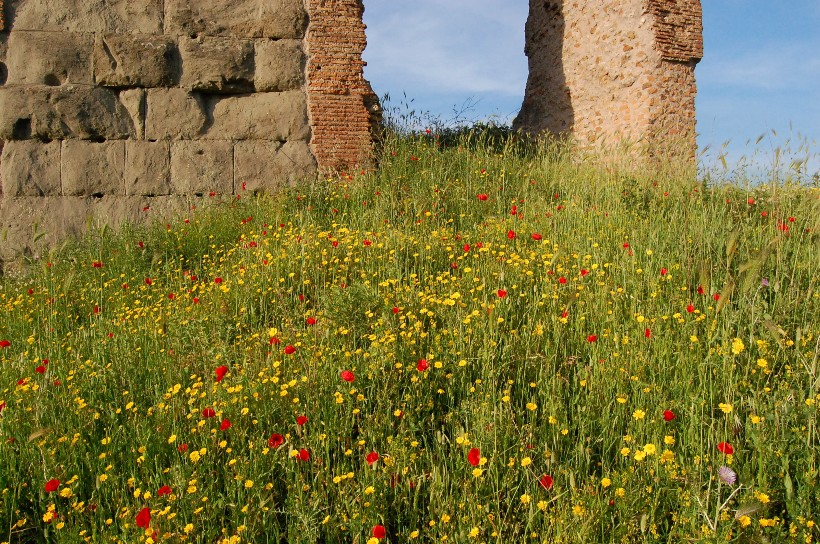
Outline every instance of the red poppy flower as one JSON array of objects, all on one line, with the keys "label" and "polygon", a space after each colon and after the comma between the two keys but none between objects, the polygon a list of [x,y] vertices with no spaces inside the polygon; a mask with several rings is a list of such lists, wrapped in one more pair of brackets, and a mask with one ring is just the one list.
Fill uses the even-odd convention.
[{"label": "red poppy flower", "polygon": [[224,365],[217,367],[215,371],[216,375],[216,380],[217,382],[221,382],[228,370],[228,367]]},{"label": "red poppy flower", "polygon": [[7,340],[3,339],[5,340],[0,340],[0,348],[6,348],[10,346],[11,344],[9,340]]},{"label": "red poppy flower", "polygon": [[734,450],[730,443],[724,442],[722,442],[717,445],[717,449],[722,453],[728,455],[734,454]]},{"label": "red poppy flower", "polygon": [[665,276],[667,274],[668,270],[665,268],[661,268],[660,273],[661,276]]},{"label": "red poppy flower", "polygon": [[471,448],[468,454],[468,462],[473,466],[478,466],[480,462],[480,450],[477,448]]},{"label": "red poppy flower", "polygon": [[398,314],[400,310],[399,308],[394,306],[392,309],[392,313],[394,314]]},{"label": "red poppy flower", "polygon": [[756,204],[754,198],[749,197],[747,200],[747,204],[752,205]]},{"label": "red poppy flower", "polygon": [[166,296],[168,296],[169,300],[173,300],[175,299],[175,295],[174,293],[170,293]]},{"label": "red poppy flower", "polygon": [[207,407],[203,409],[201,413],[202,417],[207,418],[211,418],[215,416],[215,411],[212,407]]},{"label": "red poppy flower", "polygon": [[673,420],[677,417],[676,416],[672,410],[666,410],[663,412],[663,416],[664,420],[668,422]]},{"label": "red poppy flower", "polygon": [[720,294],[718,293],[716,293],[713,295],[713,299],[716,301],[718,301],[720,298]]},{"label": "red poppy flower", "polygon": [[214,279],[214,283],[219,284],[223,282],[223,278],[219,277],[217,277]]},{"label": "red poppy flower", "polygon": [[268,443],[268,447],[276,449],[284,443],[284,438],[281,434],[275,433],[270,436]]},{"label": "red poppy flower", "polygon": [[531,238],[535,241],[541,241],[542,239],[542,235],[538,233],[533,233],[531,236]]},{"label": "red poppy flower", "polygon": [[0,403],[0,413],[5,409],[7,405],[5,401],[1,402]]},{"label": "red poppy flower", "polygon": [[628,242],[624,242],[626,243],[623,243],[623,248],[627,249],[628,247],[629,249],[630,245]]},{"label": "red poppy flower", "polygon": [[513,240],[516,236],[516,235],[515,231],[511,230],[508,230],[507,237],[508,239]]},{"label": "red poppy flower", "polygon": [[200,300],[198,297],[194,297],[192,300],[194,304],[198,304]]},{"label": "red poppy flower", "polygon": [[363,241],[363,245],[368,247],[372,245],[372,242],[370,240],[366,239]]},{"label": "red poppy flower", "polygon": [[645,338],[650,338],[651,336],[651,331],[649,328],[645,328],[645,330],[644,334]]},{"label": "red poppy flower", "polygon": [[503,298],[507,296],[507,291],[502,289],[500,289],[497,291],[497,295],[499,298]]},{"label": "red poppy flower", "polygon": [[697,290],[698,294],[703,295],[704,293],[704,288],[702,286],[698,286]]},{"label": "red poppy flower", "polygon": [[423,372],[429,369],[429,365],[427,361],[424,359],[419,359],[417,363],[417,371],[422,372]]},{"label": "red poppy flower", "polygon": [[567,283],[567,279],[563,276],[558,278],[560,279],[558,280],[560,284],[565,284]]},{"label": "red poppy flower", "polygon": [[150,509],[146,507],[139,512],[136,517],[136,523],[138,527],[145,529],[149,527],[151,519]]},{"label": "red poppy flower", "polygon": [[40,374],[44,374],[46,370],[45,366],[40,365],[35,368],[35,372],[39,373]]},{"label": "red poppy flower", "polygon": [[220,428],[221,431],[225,431],[229,429],[232,425],[229,419],[226,418],[221,421]]},{"label": "red poppy flower", "polygon": [[583,278],[584,277],[590,272],[586,269],[582,269],[580,272],[580,274]]},{"label": "red poppy flower", "polygon": [[269,340],[269,344],[272,345],[278,345],[282,342],[281,341],[278,337],[273,337]]},{"label": "red poppy flower", "polygon": [[349,370],[343,370],[340,375],[343,380],[347,382],[352,383],[355,379],[354,373]]},{"label": "red poppy flower", "polygon": [[101,268],[103,267],[103,263],[99,261],[94,261],[92,264],[93,268]]},{"label": "red poppy flower", "polygon": [[587,341],[591,343],[596,342],[597,340],[597,336],[595,335],[590,335],[587,337]]},{"label": "red poppy flower", "polygon": [[45,490],[48,494],[55,491],[59,488],[60,484],[60,480],[56,479],[49,479],[45,484]]},{"label": "red poppy flower", "polygon": [[162,496],[169,495],[173,492],[172,491],[171,487],[167,485],[163,485],[157,492],[157,496]]},{"label": "red poppy flower", "polygon": [[144,281],[146,285],[150,286],[151,284],[152,286],[152,282],[151,278],[147,277],[146,277]]},{"label": "red poppy flower", "polygon": [[690,304],[691,305],[687,305],[686,309],[688,313],[690,313],[694,312],[695,308],[694,306]]},{"label": "red poppy flower", "polygon": [[308,418],[303,415],[301,415],[296,418],[296,421],[297,425],[302,426],[308,422]]},{"label": "red poppy flower", "polygon": [[515,205],[511,206],[510,215],[517,215],[518,213],[517,206]]},{"label": "red poppy flower", "polygon": [[372,529],[371,533],[373,538],[381,539],[385,538],[386,534],[386,530],[384,526],[380,525],[375,525]]},{"label": "red poppy flower", "polygon": [[488,199],[488,195],[483,193],[479,194],[477,194],[477,199],[481,201],[485,201]]},{"label": "red poppy flower", "polygon": [[185,443],[181,444],[177,448],[180,453],[184,453],[188,451],[188,445]]},{"label": "red poppy flower", "polygon": [[308,450],[304,449],[300,449],[298,453],[298,456],[299,460],[307,462],[310,458],[310,453]]},{"label": "red poppy flower", "polygon": [[288,355],[290,355],[296,352],[296,348],[295,347],[291,345],[287,345],[284,349],[284,353]]},{"label": "red poppy flower", "polygon": [[554,483],[554,481],[553,477],[547,474],[545,474],[540,478],[539,483],[543,488],[549,490],[553,487]]},{"label": "red poppy flower", "polygon": [[366,460],[369,466],[376,462],[379,458],[379,454],[377,452],[373,451],[366,456]]}]

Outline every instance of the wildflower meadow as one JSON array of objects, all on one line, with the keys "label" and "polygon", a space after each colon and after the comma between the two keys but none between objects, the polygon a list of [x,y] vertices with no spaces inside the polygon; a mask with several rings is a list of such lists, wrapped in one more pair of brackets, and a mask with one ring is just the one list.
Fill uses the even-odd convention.
[{"label": "wildflower meadow", "polygon": [[820,189],[779,180],[747,187],[677,169],[629,170],[576,158],[557,144],[526,145],[467,136],[445,147],[434,133],[385,139],[377,168],[354,171],[266,196],[243,193],[192,201],[192,209],[170,222],[92,231],[87,238],[31,260],[23,272],[0,280],[0,542],[356,543],[817,542],[820,537],[818,406],[820,402]]}]

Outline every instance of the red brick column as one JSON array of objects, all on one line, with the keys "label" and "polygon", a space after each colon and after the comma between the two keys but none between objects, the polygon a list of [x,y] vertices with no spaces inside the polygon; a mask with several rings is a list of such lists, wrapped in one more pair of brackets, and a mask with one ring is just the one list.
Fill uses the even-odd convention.
[{"label": "red brick column", "polygon": [[345,168],[368,161],[372,155],[372,127],[379,117],[378,101],[369,83],[364,79],[362,53],[366,46],[365,27],[362,17],[364,9],[362,0],[307,0],[309,20],[306,42],[307,62],[306,75],[309,118],[312,130],[311,148],[320,168],[326,170]]}]

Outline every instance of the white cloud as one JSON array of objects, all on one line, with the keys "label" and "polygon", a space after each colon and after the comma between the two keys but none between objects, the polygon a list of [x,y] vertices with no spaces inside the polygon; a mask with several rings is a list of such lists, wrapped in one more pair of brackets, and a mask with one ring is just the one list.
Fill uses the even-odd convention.
[{"label": "white cloud", "polygon": [[526,58],[523,53],[524,28],[528,7],[525,0],[449,0],[444,7],[440,1],[420,0],[413,2],[390,0],[390,3],[366,4],[365,20],[368,25],[368,46],[364,55],[367,62],[366,75],[377,89],[396,92],[405,91],[414,96],[438,93],[463,94],[465,98],[479,94],[495,94],[506,97],[515,96],[522,97],[527,73]]},{"label": "white cloud", "polygon": [[799,46],[793,46],[774,50],[770,49],[750,52],[734,56],[729,55],[712,60],[705,59],[697,69],[698,82],[706,86],[762,90],[767,91],[786,90],[790,91],[816,89],[820,86],[820,53],[814,48]]}]

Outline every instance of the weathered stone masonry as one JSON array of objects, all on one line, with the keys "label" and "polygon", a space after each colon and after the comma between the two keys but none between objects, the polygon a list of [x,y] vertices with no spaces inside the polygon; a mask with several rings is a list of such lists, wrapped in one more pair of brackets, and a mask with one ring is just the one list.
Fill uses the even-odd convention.
[{"label": "weathered stone masonry", "polygon": [[[0,262],[34,250],[35,230],[47,233],[41,244],[81,232],[90,218],[112,224],[163,215],[190,206],[197,198],[269,190],[300,178],[314,178],[323,169],[346,168],[368,159],[372,148],[372,128],[379,118],[379,104],[363,73],[362,53],[366,44],[361,0],[0,0]],[[676,138],[694,151],[694,67],[702,55],[700,0],[531,0],[525,39],[530,71],[524,102],[514,126],[533,132],[569,133],[582,144],[625,138],[649,142],[655,150]]]},{"label": "weathered stone masonry", "polygon": [[695,145],[695,87],[694,67],[703,55],[701,6],[699,0],[530,0],[530,11],[526,26],[526,51],[530,69],[524,102],[513,127],[533,132],[569,133],[582,145],[614,144],[625,139],[648,147],[650,152],[668,152],[672,150],[694,157]]}]

